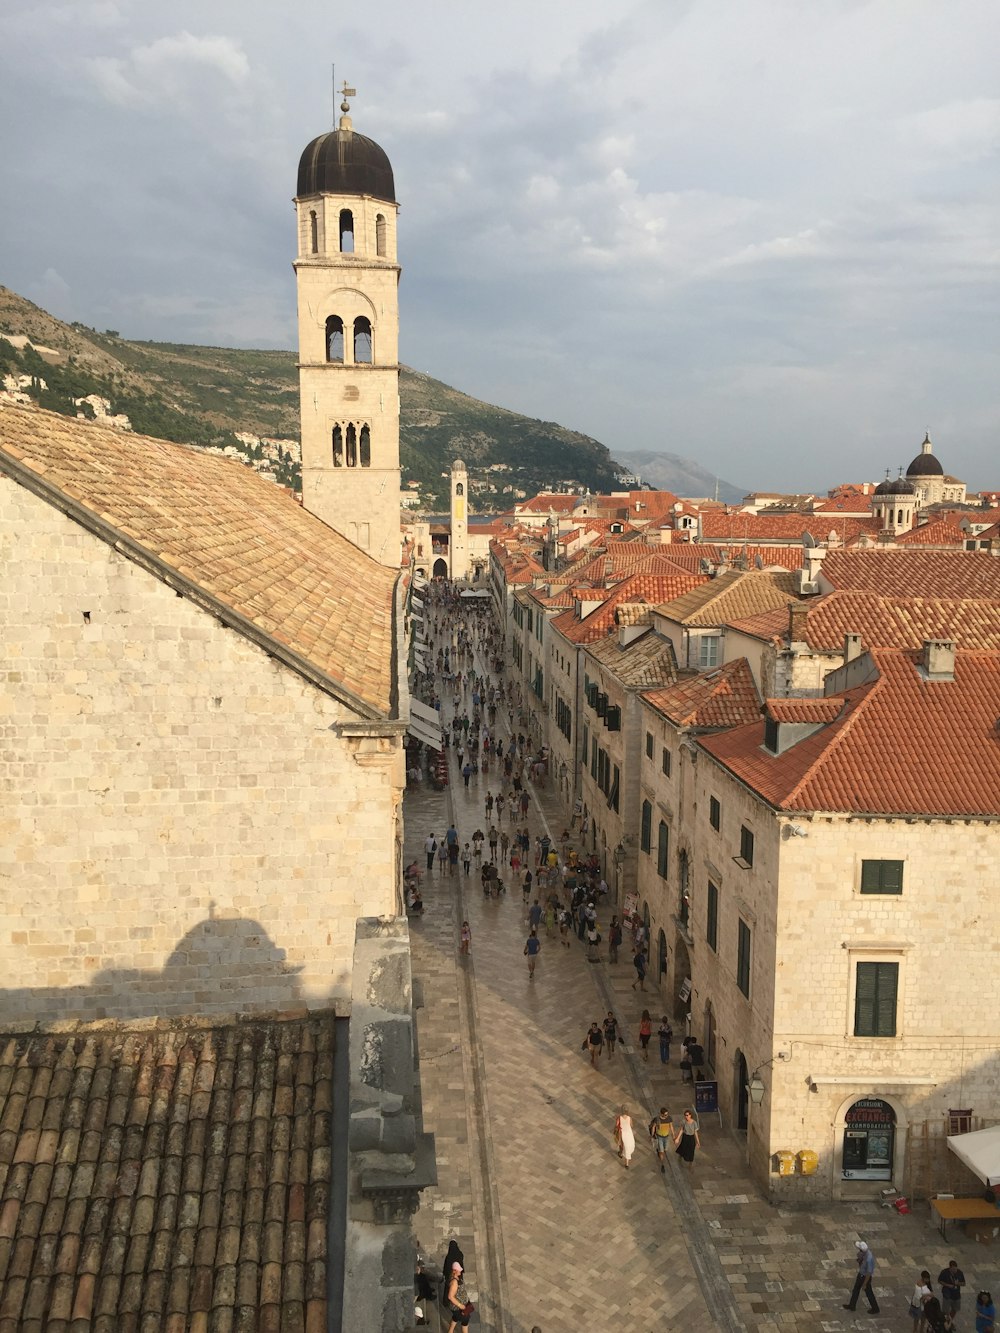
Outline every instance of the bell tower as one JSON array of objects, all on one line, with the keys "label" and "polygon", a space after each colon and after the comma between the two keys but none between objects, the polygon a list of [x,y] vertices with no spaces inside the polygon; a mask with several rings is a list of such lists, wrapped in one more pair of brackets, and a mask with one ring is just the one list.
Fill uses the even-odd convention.
[{"label": "bell tower", "polygon": [[398,567],[400,560],[400,507],[398,313],[397,213],[391,164],[378,144],[354,131],[347,98],[355,93],[344,85],[339,127],[312,140],[300,158],[295,203],[298,227],[298,249],[294,265],[297,288],[303,506],[384,565]]},{"label": "bell tower", "polygon": [[469,574],[468,525],[468,478],[465,463],[461,460],[455,460],[451,470],[450,539],[450,575],[452,579],[467,579]]}]

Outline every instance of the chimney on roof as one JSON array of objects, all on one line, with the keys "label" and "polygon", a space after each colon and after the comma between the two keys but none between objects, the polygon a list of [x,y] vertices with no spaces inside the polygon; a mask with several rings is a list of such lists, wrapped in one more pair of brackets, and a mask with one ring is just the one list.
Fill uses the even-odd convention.
[{"label": "chimney on roof", "polygon": [[854,660],[860,656],[862,651],[862,642],[861,635],[856,633],[849,633],[844,636],[843,658],[845,664]]},{"label": "chimney on roof", "polygon": [[604,576],[606,580],[611,578],[613,574],[614,565],[612,557],[606,556],[604,560]]},{"label": "chimney on roof", "polygon": [[925,640],[923,644],[920,664],[924,678],[929,681],[954,681],[956,649],[955,641],[945,640]]},{"label": "chimney on roof", "polygon": [[792,647],[797,643],[806,644],[806,624],[810,606],[802,602],[791,602],[789,606],[789,642]]}]

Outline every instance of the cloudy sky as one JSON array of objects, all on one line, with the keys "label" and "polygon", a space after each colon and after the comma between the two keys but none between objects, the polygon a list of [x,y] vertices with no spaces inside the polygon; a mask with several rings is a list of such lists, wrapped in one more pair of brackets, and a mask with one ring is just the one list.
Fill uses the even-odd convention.
[{"label": "cloudy sky", "polygon": [[1,159],[4,201],[0,280],[60,316],[139,338],[272,347],[294,346],[293,193],[300,150],[332,124],[330,66],[355,86],[354,127],[381,142],[394,166],[400,213],[402,359],[469,393],[597,436],[614,452],[648,448],[685,455],[744,487],[823,489],[840,480],[875,479],[913,457],[928,427],[945,468],[976,486],[1000,486],[1000,24],[996,0],[440,0],[386,0],[362,6],[302,0],[33,0],[4,6],[0,67]]}]

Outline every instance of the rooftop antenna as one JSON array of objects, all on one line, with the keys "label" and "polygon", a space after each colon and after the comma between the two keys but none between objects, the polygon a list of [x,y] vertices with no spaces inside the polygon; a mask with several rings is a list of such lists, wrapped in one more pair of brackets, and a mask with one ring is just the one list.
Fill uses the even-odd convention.
[{"label": "rooftop antenna", "polygon": [[715,480],[715,497],[714,495],[715,502],[718,502],[719,496],[719,480],[718,475]]}]

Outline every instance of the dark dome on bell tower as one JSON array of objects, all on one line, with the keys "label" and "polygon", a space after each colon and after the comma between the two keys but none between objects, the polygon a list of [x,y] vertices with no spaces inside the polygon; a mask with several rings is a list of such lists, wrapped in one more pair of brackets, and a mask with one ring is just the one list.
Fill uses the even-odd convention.
[{"label": "dark dome on bell tower", "polygon": [[367,195],[389,202],[395,202],[394,183],[392,167],[383,149],[373,140],[355,132],[349,114],[349,105],[346,100],[342,104],[339,128],[320,135],[307,145],[299,160],[296,195],[300,198],[325,193],[343,195]]}]

